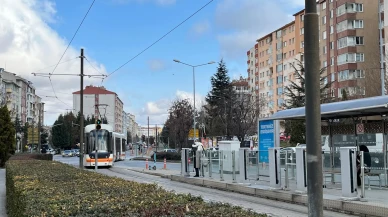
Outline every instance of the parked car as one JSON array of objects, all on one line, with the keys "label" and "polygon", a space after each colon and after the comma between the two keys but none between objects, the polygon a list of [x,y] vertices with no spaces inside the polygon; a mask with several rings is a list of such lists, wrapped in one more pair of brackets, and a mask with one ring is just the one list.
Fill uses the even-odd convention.
[{"label": "parked car", "polygon": [[65,150],[64,152],[63,150],[62,157],[72,157],[73,156],[73,152],[70,150]]}]

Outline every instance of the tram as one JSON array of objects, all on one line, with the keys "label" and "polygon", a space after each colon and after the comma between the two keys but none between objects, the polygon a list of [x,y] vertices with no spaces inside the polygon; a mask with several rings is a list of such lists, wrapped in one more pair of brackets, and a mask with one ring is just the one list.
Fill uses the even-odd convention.
[{"label": "tram", "polygon": [[85,126],[85,133],[84,138],[85,142],[84,157],[84,167],[95,167],[95,155],[97,149],[97,167],[109,167],[113,166],[115,161],[125,160],[125,151],[126,135],[114,132],[112,126],[107,124],[100,124],[101,122],[97,120],[98,124],[92,124]]}]

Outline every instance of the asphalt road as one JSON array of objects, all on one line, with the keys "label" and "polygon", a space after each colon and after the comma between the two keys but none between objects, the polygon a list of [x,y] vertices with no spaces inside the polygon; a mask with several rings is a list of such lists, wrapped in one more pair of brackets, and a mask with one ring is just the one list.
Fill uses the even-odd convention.
[{"label": "asphalt road", "polygon": [[[259,213],[265,213],[271,216],[294,217],[307,216],[307,207],[301,205],[291,204],[283,202],[270,200],[242,194],[217,190],[173,181],[156,176],[136,172],[120,168],[113,167],[110,169],[99,169],[98,172],[107,175],[122,178],[130,181],[134,181],[142,183],[155,183],[167,190],[174,191],[177,193],[192,194],[192,195],[201,196],[204,200],[209,201],[227,203],[243,207],[247,209],[251,209]],[[53,159],[59,161],[73,165],[78,165],[78,157],[63,158],[60,156],[55,156]],[[351,216],[351,215],[327,211],[324,211],[324,216],[334,217]],[[135,165],[142,165],[142,162],[128,161],[120,162],[124,165],[130,165],[131,168]]]}]

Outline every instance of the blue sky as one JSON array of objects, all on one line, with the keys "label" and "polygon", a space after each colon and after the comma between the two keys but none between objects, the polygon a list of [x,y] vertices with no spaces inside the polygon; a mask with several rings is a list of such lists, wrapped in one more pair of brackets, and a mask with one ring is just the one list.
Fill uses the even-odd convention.
[{"label": "blue sky", "polygon": [[[140,124],[146,124],[146,118],[149,114],[154,122],[164,122],[170,101],[176,98],[191,97],[193,91],[192,68],[171,61],[177,59],[194,65],[225,59],[231,77],[246,76],[246,51],[254,45],[256,39],[292,20],[292,15],[303,7],[304,0],[214,0],[212,3],[158,43],[108,78],[103,84],[107,89],[115,91],[124,102],[125,110],[135,114]],[[80,47],[85,47],[85,54],[95,67],[87,67],[85,71],[90,74],[111,72],[133,57],[205,4],[207,0],[97,0],[74,40],[69,51],[63,59],[75,57]],[[55,64],[64,50],[66,44],[70,40],[92,1],[93,0],[68,0],[64,1],[30,0],[28,5],[24,0],[5,0],[6,4],[2,6],[15,14],[15,20],[8,17],[11,31],[15,32],[13,53],[18,49],[32,56],[10,54],[10,49],[0,52],[0,65],[7,61],[7,70],[26,73],[26,69],[12,63],[11,56],[15,63],[31,58],[29,69],[35,70]],[[217,64],[196,68],[196,92],[200,98],[211,89],[210,78],[216,71]],[[31,34],[46,35],[46,40],[41,37],[27,37],[25,44],[33,44],[32,40],[39,40],[41,44],[36,41],[36,49],[28,49],[15,42],[19,26],[11,23],[22,21],[31,28]],[[69,85],[62,84],[58,76],[52,80],[58,97],[71,104],[71,91],[77,88],[76,80],[69,80]],[[52,102],[48,104],[45,124],[51,124],[64,105]],[[52,91],[46,78],[27,77],[33,80],[36,87],[45,93]],[[46,47],[52,51],[46,53],[45,58],[50,54],[52,62],[36,60],[37,53],[44,53],[35,50]],[[70,66],[57,67],[57,74],[66,69],[72,71],[78,69],[77,62]],[[101,80],[89,79],[86,84],[101,85]],[[37,16],[37,22],[23,21],[31,15]],[[0,33],[0,45],[10,39],[6,37]],[[54,43],[61,44],[55,51],[51,48]],[[58,38],[55,42],[49,43],[52,37]],[[52,68],[41,72],[51,73]],[[49,38],[46,34],[53,34]],[[22,4],[25,10],[20,9]],[[16,20],[16,15],[21,18]]]}]

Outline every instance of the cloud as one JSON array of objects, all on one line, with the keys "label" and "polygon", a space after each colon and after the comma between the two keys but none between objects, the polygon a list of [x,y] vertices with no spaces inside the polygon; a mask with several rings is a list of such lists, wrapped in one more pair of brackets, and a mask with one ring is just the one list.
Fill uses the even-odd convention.
[{"label": "cloud", "polygon": [[155,3],[159,5],[171,5],[176,3],[176,0],[112,0],[113,3],[122,4],[133,3],[131,2],[140,3],[146,3],[151,2]]},{"label": "cloud", "polygon": [[[75,76],[52,76],[51,79],[57,96],[63,103],[56,99],[48,96],[54,96],[49,79],[44,77],[32,76],[31,72],[48,73],[52,73],[53,67],[48,67],[56,64],[69,43],[57,34],[47,23],[55,21],[56,13],[55,5],[52,1],[46,0],[2,0],[0,6],[0,66],[2,67],[6,64],[6,70],[33,82],[37,94],[42,97],[43,102],[45,102],[45,124],[52,124],[59,114],[67,111],[65,109],[72,108],[72,92],[79,90],[79,77]],[[70,47],[61,61],[68,61],[59,65],[53,74],[67,73],[78,73],[80,68],[80,61],[78,57],[81,52],[73,47]],[[85,60],[84,69],[86,74],[106,73],[105,67],[86,55],[90,63]],[[85,77],[84,82],[85,87],[91,83],[100,83],[101,79],[96,79]],[[46,68],[45,70],[37,71],[35,70]]]},{"label": "cloud", "polygon": [[[148,116],[150,119],[150,123],[155,124],[164,124],[168,117],[168,111],[171,106],[173,101],[179,99],[179,100],[188,99],[191,104],[193,101],[193,93],[177,90],[174,96],[170,98],[166,98],[155,101],[150,101],[146,103],[143,108],[139,112],[135,113],[136,117],[136,121],[141,125],[146,125]],[[200,109],[204,102],[204,98],[201,94],[196,94],[196,106],[197,110]]]},{"label": "cloud", "polygon": [[220,0],[216,7],[215,16],[215,23],[219,33],[217,36],[220,46],[222,56],[233,59],[242,58],[246,58],[243,54],[253,46],[258,38],[273,31],[291,21],[292,17],[286,12],[291,8],[295,8],[302,1],[296,0],[291,1],[279,0],[254,0],[241,0],[237,1],[233,0]]},{"label": "cloud", "polygon": [[191,32],[195,34],[197,36],[203,35],[204,34],[210,31],[210,24],[209,22],[205,20],[205,21],[200,22],[193,25],[191,29]]},{"label": "cloud", "polygon": [[164,61],[159,59],[152,59],[154,60],[149,60],[148,62],[148,66],[150,70],[155,71],[160,71],[166,68],[166,65]]}]

